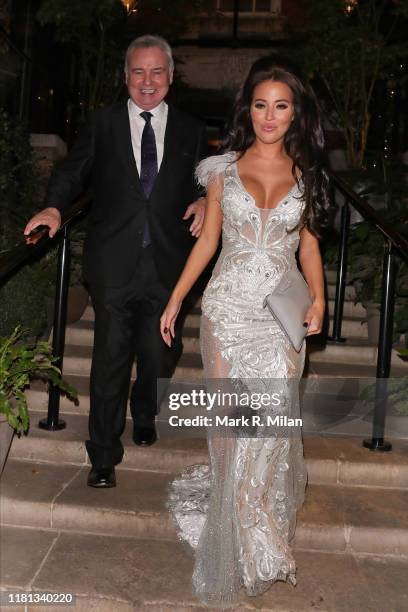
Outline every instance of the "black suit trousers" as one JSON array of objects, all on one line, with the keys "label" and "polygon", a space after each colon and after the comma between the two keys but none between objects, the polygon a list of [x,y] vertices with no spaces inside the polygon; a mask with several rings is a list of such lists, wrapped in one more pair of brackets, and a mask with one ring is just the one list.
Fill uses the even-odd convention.
[{"label": "black suit trousers", "polygon": [[121,462],[123,455],[123,446],[120,439],[125,426],[132,365],[137,361],[137,376],[130,393],[130,408],[135,427],[150,424],[158,412],[161,398],[157,397],[157,378],[170,378],[182,351],[181,334],[181,317],[178,322],[175,339],[170,349],[162,340],[159,327],[160,317],[170,295],[170,290],[164,287],[159,280],[153,259],[152,246],[148,246],[142,253],[131,282],[122,287],[114,288],[90,285],[90,293],[95,312],[95,332],[90,387],[89,439],[85,443],[93,467],[112,466]]}]

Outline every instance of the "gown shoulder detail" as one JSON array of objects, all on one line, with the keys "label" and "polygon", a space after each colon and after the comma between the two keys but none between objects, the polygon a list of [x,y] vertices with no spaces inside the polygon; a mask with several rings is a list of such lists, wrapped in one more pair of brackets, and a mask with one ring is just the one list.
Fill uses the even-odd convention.
[{"label": "gown shoulder detail", "polygon": [[228,168],[236,159],[236,153],[231,151],[220,155],[214,155],[201,160],[197,166],[195,172],[195,176],[198,183],[204,187],[206,187],[210,184],[215,182],[223,177]]}]

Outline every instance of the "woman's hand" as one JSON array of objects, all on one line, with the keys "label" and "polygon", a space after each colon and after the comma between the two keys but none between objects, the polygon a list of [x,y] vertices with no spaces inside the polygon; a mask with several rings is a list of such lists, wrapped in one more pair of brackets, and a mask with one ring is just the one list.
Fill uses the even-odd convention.
[{"label": "woman's hand", "polygon": [[171,297],[160,319],[160,329],[161,335],[165,343],[171,348],[171,339],[175,337],[175,329],[174,331],[175,322],[179,313],[182,303],[181,301],[173,297]]},{"label": "woman's hand", "polygon": [[308,327],[307,336],[313,335],[321,333],[322,329],[324,315],[325,309],[325,303],[320,301],[314,301],[311,306],[308,310],[305,316],[304,323]]}]

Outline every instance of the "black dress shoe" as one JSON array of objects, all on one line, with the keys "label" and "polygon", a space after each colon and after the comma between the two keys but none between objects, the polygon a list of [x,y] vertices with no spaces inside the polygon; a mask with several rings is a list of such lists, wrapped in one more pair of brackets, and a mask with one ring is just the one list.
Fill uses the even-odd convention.
[{"label": "black dress shoe", "polygon": [[135,426],[133,433],[133,439],[136,445],[141,446],[149,446],[153,444],[157,439],[157,435],[154,422],[148,425],[144,425],[143,427]]},{"label": "black dress shoe", "polygon": [[116,480],[115,471],[114,467],[103,467],[98,469],[96,468],[92,468],[89,473],[87,482],[88,486],[99,488],[111,488],[116,486]]}]

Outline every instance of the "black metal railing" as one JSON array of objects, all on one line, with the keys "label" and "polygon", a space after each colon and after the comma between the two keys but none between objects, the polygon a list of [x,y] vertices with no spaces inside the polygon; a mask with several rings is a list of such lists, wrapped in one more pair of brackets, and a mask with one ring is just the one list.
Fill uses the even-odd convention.
[{"label": "black metal railing", "polygon": [[[328,338],[334,342],[344,342],[341,333],[347,269],[347,244],[350,221],[350,206],[352,206],[383,235],[386,247],[384,255],[380,327],[376,376],[376,393],[374,410],[372,439],[362,441],[364,446],[372,450],[386,451],[391,449],[391,444],[384,440],[384,430],[387,405],[387,383],[390,373],[392,346],[395,282],[395,259],[397,255],[408,259],[408,241],[398,232],[388,225],[372,207],[362,199],[341,179],[330,172],[333,187],[341,192],[345,199],[341,212],[341,232],[339,245],[335,302],[332,335]],[[61,227],[54,239],[48,238],[48,227],[37,228],[30,236],[6,255],[0,258],[0,285],[4,282],[16,271],[35,257],[41,249],[45,251],[47,247],[59,240],[59,249],[53,332],[53,353],[57,359],[56,363],[62,372],[65,337],[65,328],[70,255],[69,230],[72,224],[86,209],[90,198],[83,198],[70,208],[63,218]],[[51,430],[56,430],[65,427],[65,423],[59,419],[60,392],[58,387],[50,386],[47,418],[40,420],[39,427]]]},{"label": "black metal railing", "polygon": [[[27,239],[22,239],[10,252],[0,257],[0,285],[7,281],[15,272],[53,245],[59,240],[59,245],[53,321],[52,350],[56,360],[55,364],[62,372],[65,343],[65,336],[67,303],[70,269],[70,250],[69,231],[72,225],[86,210],[90,201],[90,197],[84,197],[72,206],[62,218],[61,226],[53,240],[48,235],[48,227],[41,226],[33,231]],[[60,391],[59,387],[50,383],[49,392],[47,417],[39,421],[39,428],[50,430],[57,430],[65,428],[66,424],[63,420],[59,419]]]},{"label": "black metal railing", "polygon": [[344,198],[341,212],[340,235],[338,254],[336,288],[332,333],[328,340],[335,342],[345,342],[341,334],[347,270],[347,251],[350,220],[350,205],[362,215],[364,219],[373,225],[384,237],[384,251],[380,316],[380,330],[379,334],[376,373],[376,388],[374,405],[373,426],[372,438],[363,440],[363,446],[371,450],[388,451],[392,449],[392,444],[384,440],[385,422],[387,407],[387,380],[390,375],[392,351],[396,264],[396,255],[408,259],[408,241],[397,231],[381,218],[380,214],[358,195],[338,176],[331,172],[330,176],[334,188],[341,192]]}]

